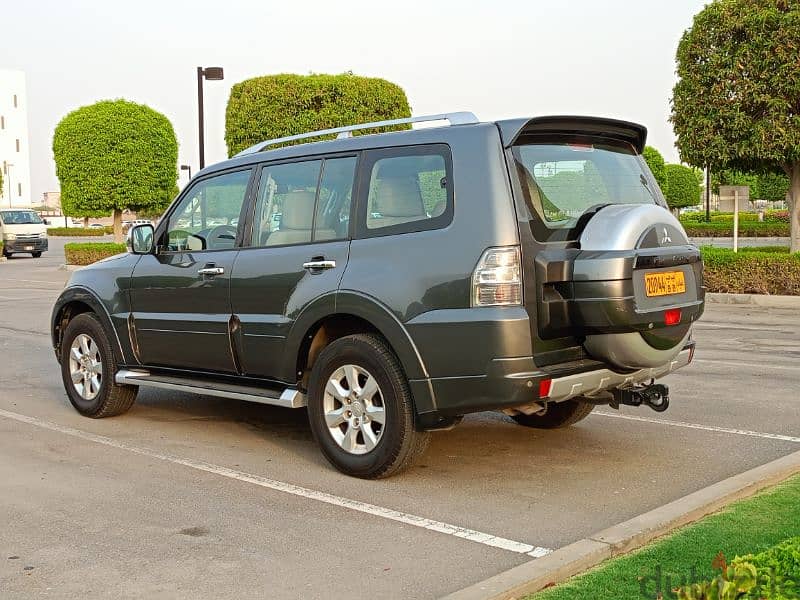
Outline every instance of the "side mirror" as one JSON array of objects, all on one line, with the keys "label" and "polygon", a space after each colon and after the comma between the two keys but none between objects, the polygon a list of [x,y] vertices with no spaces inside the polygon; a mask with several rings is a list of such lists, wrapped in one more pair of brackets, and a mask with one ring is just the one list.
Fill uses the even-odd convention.
[{"label": "side mirror", "polygon": [[139,224],[130,228],[127,235],[127,247],[129,253],[136,254],[150,254],[153,250],[154,228],[151,224]]}]

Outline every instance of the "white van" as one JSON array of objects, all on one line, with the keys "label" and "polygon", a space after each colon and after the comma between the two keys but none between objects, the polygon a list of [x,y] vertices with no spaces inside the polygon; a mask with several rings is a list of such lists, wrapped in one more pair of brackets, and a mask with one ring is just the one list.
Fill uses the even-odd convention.
[{"label": "white van", "polygon": [[3,256],[9,257],[16,253],[31,253],[34,258],[40,257],[42,253],[48,249],[47,229],[45,224],[35,211],[26,209],[0,209],[0,231],[3,243]]}]

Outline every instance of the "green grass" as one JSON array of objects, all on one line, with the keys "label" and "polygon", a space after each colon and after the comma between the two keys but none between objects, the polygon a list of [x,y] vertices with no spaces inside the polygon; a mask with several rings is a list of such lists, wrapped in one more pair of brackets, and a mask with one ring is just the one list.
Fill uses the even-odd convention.
[{"label": "green grass", "polygon": [[[713,559],[720,551],[730,560],[736,556],[762,552],[789,538],[800,535],[800,477],[795,477],[769,491],[733,504],[726,509],[628,555],[605,562],[593,570],[558,586],[528,597],[537,600],[596,600],[655,599],[657,595],[654,578],[660,575],[663,598],[675,598],[670,589],[678,586],[693,574],[696,581],[711,579],[716,574],[711,565]],[[642,595],[642,584],[647,592]]]}]

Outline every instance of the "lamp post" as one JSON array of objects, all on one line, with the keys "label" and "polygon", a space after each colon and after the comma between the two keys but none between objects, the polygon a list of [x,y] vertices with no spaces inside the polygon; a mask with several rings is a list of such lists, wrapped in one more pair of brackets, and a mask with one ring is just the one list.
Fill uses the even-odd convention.
[{"label": "lamp post", "polygon": [[205,165],[204,154],[204,117],[203,94],[203,79],[218,81],[223,79],[223,68],[219,67],[197,67],[198,104],[199,145],[199,168],[203,169]]},{"label": "lamp post", "polygon": [[180,170],[183,171],[188,171],[188,177],[190,181],[192,176],[191,173],[191,166],[189,165],[180,165]]}]

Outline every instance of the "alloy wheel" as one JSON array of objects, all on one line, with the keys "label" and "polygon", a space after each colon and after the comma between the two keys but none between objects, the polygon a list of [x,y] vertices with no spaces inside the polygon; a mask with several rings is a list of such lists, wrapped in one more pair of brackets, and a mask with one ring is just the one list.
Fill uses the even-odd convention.
[{"label": "alloy wheel", "polygon": [[386,416],[382,393],[376,379],[368,371],[356,365],[348,364],[336,369],[330,376],[325,388],[323,400],[323,411],[326,423],[331,436],[340,447],[351,454],[366,454],[376,447],[384,432]]}]

